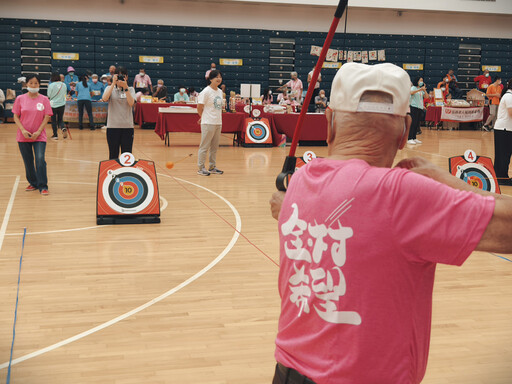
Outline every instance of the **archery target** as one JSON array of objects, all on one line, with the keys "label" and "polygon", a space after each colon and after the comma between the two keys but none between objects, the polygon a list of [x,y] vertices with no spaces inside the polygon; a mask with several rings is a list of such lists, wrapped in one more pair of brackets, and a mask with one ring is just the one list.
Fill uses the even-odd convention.
[{"label": "archery target", "polygon": [[145,209],[151,202],[155,193],[152,180],[144,171],[136,168],[120,168],[107,171],[108,175],[103,182],[102,189],[104,199],[110,208],[117,212],[124,214],[133,214],[138,213]]},{"label": "archery target", "polygon": [[468,163],[461,165],[457,166],[457,173],[454,175],[459,178],[465,182],[478,188],[482,190],[495,193],[496,191],[496,183],[493,176],[483,165],[476,163]]},{"label": "archery target", "polygon": [[252,121],[247,125],[246,132],[246,137],[250,142],[258,144],[262,144],[267,143],[270,136],[270,130],[268,126],[262,121]]}]

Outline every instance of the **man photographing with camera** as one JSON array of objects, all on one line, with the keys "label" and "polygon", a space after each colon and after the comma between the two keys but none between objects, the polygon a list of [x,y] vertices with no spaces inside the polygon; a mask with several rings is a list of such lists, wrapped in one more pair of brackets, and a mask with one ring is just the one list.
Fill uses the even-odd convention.
[{"label": "man photographing with camera", "polygon": [[107,141],[109,149],[109,159],[118,159],[120,147],[121,153],[128,152],[132,152],[134,133],[133,113],[132,108],[135,103],[135,92],[134,88],[128,86],[128,75],[125,67],[118,67],[112,79],[112,84],[106,88],[102,99],[108,103],[107,130]]}]

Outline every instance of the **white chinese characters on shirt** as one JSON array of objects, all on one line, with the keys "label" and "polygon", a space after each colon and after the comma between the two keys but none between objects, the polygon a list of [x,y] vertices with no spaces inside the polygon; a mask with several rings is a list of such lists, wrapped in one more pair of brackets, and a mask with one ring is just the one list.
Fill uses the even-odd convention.
[{"label": "white chinese characters on shirt", "polygon": [[[343,202],[328,218],[325,224],[309,223],[300,219],[297,203],[292,204],[293,211],[288,220],[281,225],[281,231],[285,241],[284,246],[286,257],[294,261],[293,267],[295,272],[288,281],[291,292],[289,300],[299,308],[299,317],[303,313],[310,314],[309,299],[313,293],[322,303],[312,306],[320,318],[329,323],[340,324],[360,325],[362,320],[360,315],[353,311],[338,311],[340,299],[346,292],[346,279],[341,269],[346,263],[346,241],[354,235],[351,227],[343,227],[339,219],[343,213],[349,210],[352,200]],[[330,253],[334,267],[327,270],[319,266],[324,254],[328,249],[327,236],[332,239]],[[305,245],[303,239],[307,240]]]}]

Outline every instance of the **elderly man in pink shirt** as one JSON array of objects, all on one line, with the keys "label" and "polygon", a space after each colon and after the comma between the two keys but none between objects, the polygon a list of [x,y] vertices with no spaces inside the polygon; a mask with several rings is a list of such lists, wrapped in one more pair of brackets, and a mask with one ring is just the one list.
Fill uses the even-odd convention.
[{"label": "elderly man in pink shirt", "polygon": [[302,81],[299,78],[298,80],[298,76],[297,72],[291,72],[291,80],[290,80],[285,84],[278,88],[277,90],[280,91],[287,87],[291,89],[291,93],[299,103],[302,99],[303,85]]},{"label": "elderly man in pink shirt", "polygon": [[404,70],[389,63],[370,66],[357,63],[347,63],[338,71],[331,89],[331,103],[326,114],[328,125],[328,157],[315,159],[297,171],[291,178],[287,192],[276,192],[271,199],[272,215],[279,220],[280,252],[279,292],[281,297],[281,308],[275,352],[277,363],[273,384],[299,383],[314,384],[419,384],[426,371],[430,337],[433,285],[437,263],[461,266],[474,250],[491,252],[512,253],[509,231],[512,225],[512,197],[481,191],[421,158],[408,158],[392,167],[397,151],[405,146],[411,121],[409,114],[410,78]]},{"label": "elderly man in pink shirt", "polygon": [[151,78],[145,73],[145,69],[141,68],[139,72],[134,78],[133,87],[135,90],[135,92],[141,92],[146,95],[154,93],[153,92]]}]

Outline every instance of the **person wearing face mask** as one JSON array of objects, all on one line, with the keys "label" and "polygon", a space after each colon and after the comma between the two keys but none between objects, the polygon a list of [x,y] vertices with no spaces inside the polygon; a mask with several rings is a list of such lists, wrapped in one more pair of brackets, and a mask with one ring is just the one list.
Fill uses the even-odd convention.
[{"label": "person wearing face mask", "polygon": [[174,96],[174,102],[187,102],[189,101],[189,97],[186,91],[185,87],[182,86],[179,88],[179,92],[175,93]]},{"label": "person wearing face mask", "polygon": [[75,71],[73,67],[72,66],[68,66],[67,71],[67,75],[65,76],[64,81],[66,85],[68,94],[72,96],[75,95],[75,88],[79,80],[78,76],[75,75]]},{"label": "person wearing face mask", "polygon": [[210,69],[206,71],[205,75],[205,79],[206,79],[208,86],[209,84],[209,75],[212,70],[216,70],[216,64],[213,62],[212,61]]},{"label": "person wearing face mask", "polygon": [[265,89],[263,95],[261,96],[263,105],[267,105],[272,104],[273,100],[272,92],[269,88]]},{"label": "person wearing face mask", "polygon": [[141,68],[138,74],[135,76],[133,84],[133,89],[134,87],[136,93],[141,91],[143,95],[148,95],[153,93],[152,83],[151,82],[151,78],[145,73],[145,69]]},{"label": "person wearing face mask", "polygon": [[97,74],[93,74],[92,73],[90,86],[92,94],[92,98],[91,96],[92,101],[100,101],[102,97],[105,87],[103,83],[99,81],[98,80],[98,76]]},{"label": "person wearing face mask", "polygon": [[426,87],[423,81],[423,78],[418,77],[413,80],[413,84],[410,91],[410,97],[409,101],[410,109],[410,113],[412,120],[407,143],[412,145],[421,144],[422,142],[416,138],[417,133],[420,127],[421,118],[423,113],[424,105],[423,101],[427,96]]},{"label": "person wearing face mask", "polygon": [[45,153],[47,137],[45,128],[50,119],[53,114],[51,105],[48,97],[44,96],[39,93],[40,79],[38,75],[33,74],[26,76],[27,86],[27,93],[17,97],[12,110],[15,123],[18,129],[16,139],[24,162],[27,180],[29,184],[24,190],[31,191],[39,190],[41,195],[46,196],[49,194],[48,189],[47,170],[45,158]]},{"label": "person wearing face mask", "polygon": [[316,107],[315,112],[318,113],[325,113],[327,106],[328,99],[327,98],[324,90],[319,90],[319,95],[315,97],[315,103]]},{"label": "person wearing face mask", "polygon": [[485,93],[488,87],[492,82],[492,80],[490,76],[489,71],[486,69],[483,73],[483,74],[478,76],[474,78],[474,82],[477,83],[477,87],[480,91]]},{"label": "person wearing face mask", "polygon": [[486,95],[489,99],[489,116],[483,127],[484,130],[488,131],[492,130],[494,126],[494,122],[496,121],[497,113],[500,102],[502,88],[501,87],[501,77],[497,76],[492,84],[488,86],[487,90]]},{"label": "person wearing face mask", "polygon": [[444,78],[442,81],[437,84],[437,88],[441,89],[445,102],[449,93],[449,80],[448,78]]},{"label": "person wearing face mask", "polygon": [[153,97],[156,97],[161,100],[164,99],[166,99],[168,95],[168,91],[166,86],[164,86],[164,81],[161,79],[160,78],[157,82],[157,86],[154,93],[153,92]]}]

